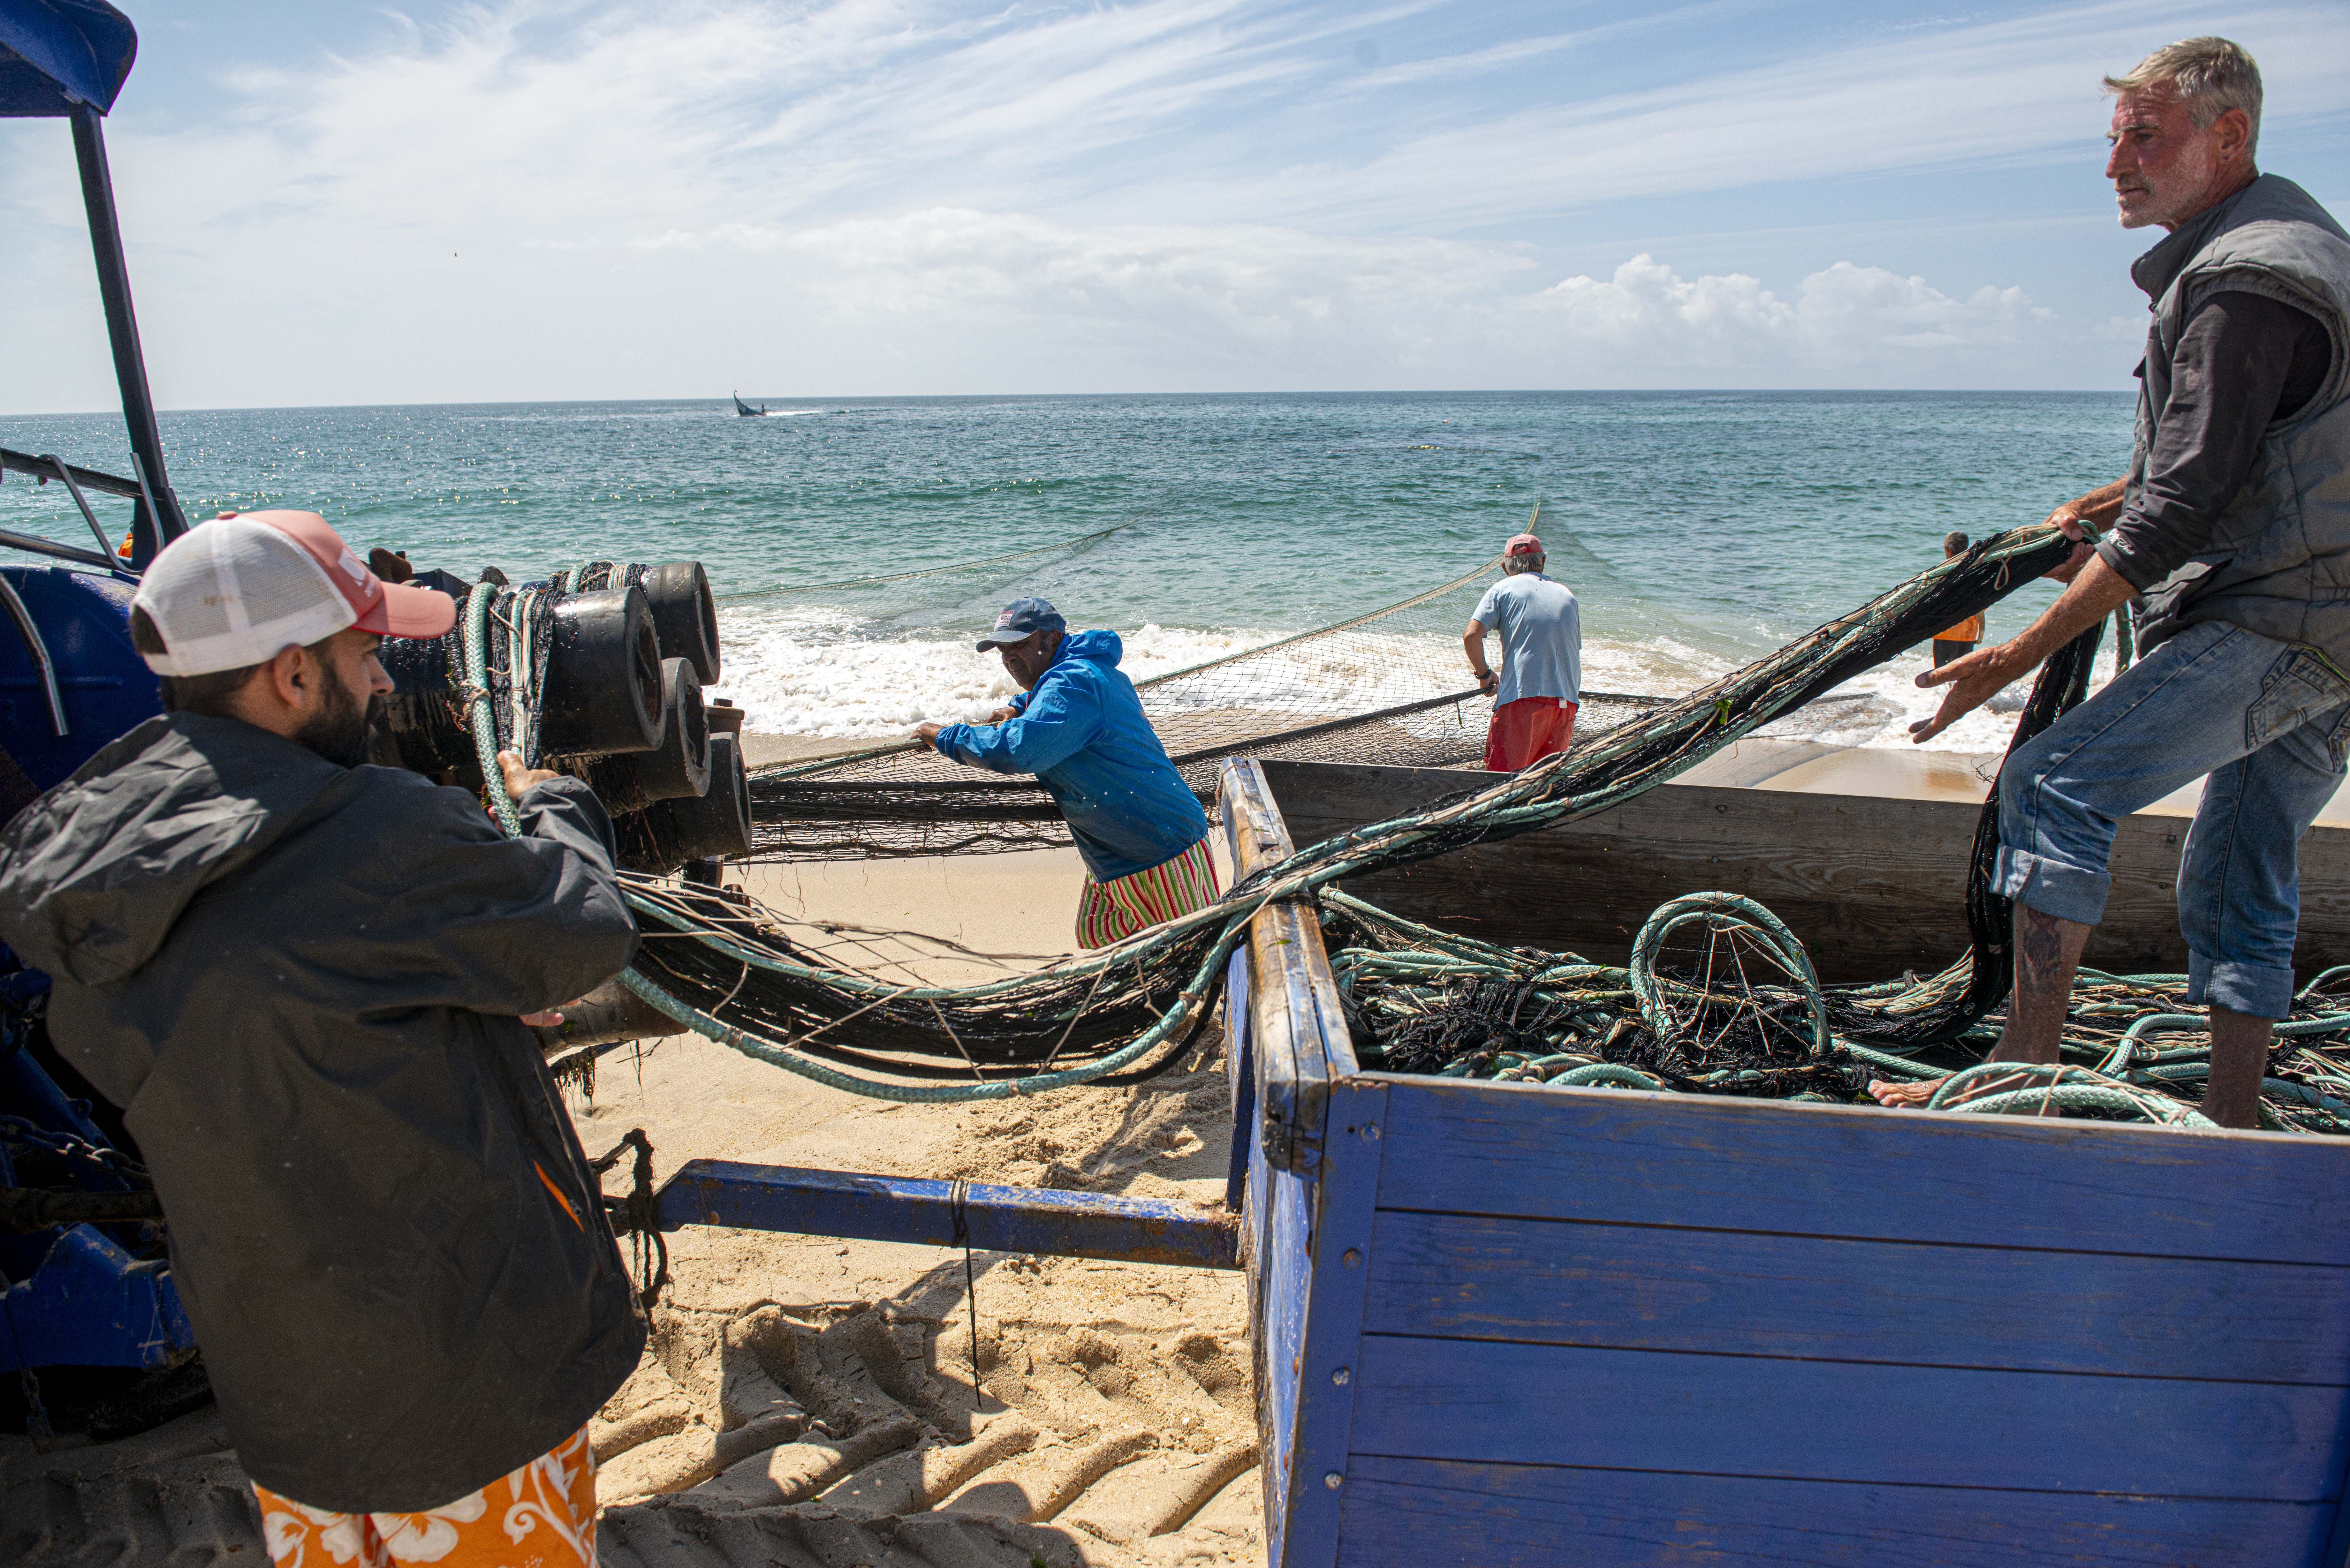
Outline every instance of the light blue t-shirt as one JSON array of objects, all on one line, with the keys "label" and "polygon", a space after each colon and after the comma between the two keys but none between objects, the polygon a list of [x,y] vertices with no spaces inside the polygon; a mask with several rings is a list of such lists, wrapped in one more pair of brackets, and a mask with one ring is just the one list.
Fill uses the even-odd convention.
[{"label": "light blue t-shirt", "polygon": [[1528,697],[1552,697],[1563,702],[1579,702],[1579,609],[1574,594],[1564,586],[1538,573],[1522,573],[1503,577],[1486,591],[1471,618],[1500,637],[1504,656],[1495,701],[1496,706]]}]

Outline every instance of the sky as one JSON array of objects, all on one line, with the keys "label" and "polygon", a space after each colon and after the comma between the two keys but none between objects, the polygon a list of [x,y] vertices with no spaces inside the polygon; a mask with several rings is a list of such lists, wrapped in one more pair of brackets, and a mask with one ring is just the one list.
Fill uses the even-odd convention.
[{"label": "sky", "polygon": [[[2224,31],[2262,61],[2269,91],[2259,161],[2350,213],[2350,4],[2126,5],[1409,0],[1386,5],[1176,0],[1083,5],[901,0],[495,0],[392,7],[318,0],[117,0],[141,30],[140,60],[106,127],[151,378],[165,409],[645,398],[1526,388],[2128,389],[2146,315],[2126,267],[2159,233],[2119,229],[2105,179],[2103,75],[2175,38]],[[0,122],[0,413],[102,409],[116,400],[63,121]]]}]

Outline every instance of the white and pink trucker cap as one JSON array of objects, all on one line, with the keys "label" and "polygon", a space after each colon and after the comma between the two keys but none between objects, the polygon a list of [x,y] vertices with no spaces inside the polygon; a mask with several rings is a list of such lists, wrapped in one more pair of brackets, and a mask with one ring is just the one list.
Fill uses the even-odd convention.
[{"label": "white and pink trucker cap", "polygon": [[423,638],[442,636],[454,624],[455,602],[439,591],[380,581],[318,514],[303,511],[276,510],[222,514],[194,527],[161,551],[144,571],[133,605],[146,612],[169,652],[143,656],[157,674],[182,679],[262,663],[289,646],[307,646],[350,627],[388,636]]}]

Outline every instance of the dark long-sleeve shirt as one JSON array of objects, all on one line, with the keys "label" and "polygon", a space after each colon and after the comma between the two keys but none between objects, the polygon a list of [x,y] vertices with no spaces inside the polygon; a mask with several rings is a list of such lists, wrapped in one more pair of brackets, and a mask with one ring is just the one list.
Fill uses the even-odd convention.
[{"label": "dark long-sleeve shirt", "polygon": [[2214,524],[2248,479],[2267,426],[2298,413],[2321,387],[2330,365],[2331,346],[2324,326],[2307,313],[2263,295],[2228,290],[2213,294],[2192,315],[2168,365],[2143,364],[2152,407],[2161,410],[2147,457],[2145,483],[2137,505],[2123,514],[2098,549],[2109,565],[2139,592],[2147,591],[2209,546]]}]

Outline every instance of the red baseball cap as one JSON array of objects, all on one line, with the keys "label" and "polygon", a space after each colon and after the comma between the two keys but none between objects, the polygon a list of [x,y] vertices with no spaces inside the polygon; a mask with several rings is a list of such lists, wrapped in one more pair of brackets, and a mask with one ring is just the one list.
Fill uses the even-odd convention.
[{"label": "red baseball cap", "polygon": [[1529,533],[1514,535],[1506,544],[1504,556],[1533,555],[1546,555],[1544,547],[1537,536]]},{"label": "red baseball cap", "polygon": [[441,637],[454,624],[456,602],[443,592],[380,580],[319,514],[304,511],[228,512],[196,526],[160,552],[144,573],[133,604],[145,611],[169,651],[145,659],[158,673],[180,679],[265,662],[287,646],[307,646],[347,628],[408,639]]}]

